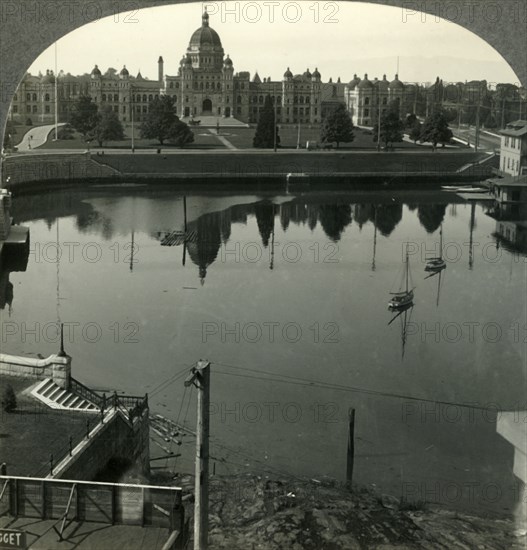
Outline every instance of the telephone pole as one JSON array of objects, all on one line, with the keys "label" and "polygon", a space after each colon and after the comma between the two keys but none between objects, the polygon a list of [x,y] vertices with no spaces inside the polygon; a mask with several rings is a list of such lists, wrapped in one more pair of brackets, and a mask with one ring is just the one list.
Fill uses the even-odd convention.
[{"label": "telephone pole", "polygon": [[208,508],[209,492],[208,487],[209,465],[209,423],[210,387],[210,362],[199,360],[197,366],[192,368],[190,373],[184,383],[186,387],[193,385],[198,389],[197,404],[196,456],[195,467],[195,497],[194,520],[194,550],[206,550],[208,546]]}]

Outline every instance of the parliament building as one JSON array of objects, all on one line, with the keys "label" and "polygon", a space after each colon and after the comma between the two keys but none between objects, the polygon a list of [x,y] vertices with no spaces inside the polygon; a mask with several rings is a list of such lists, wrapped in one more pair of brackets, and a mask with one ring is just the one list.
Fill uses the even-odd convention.
[{"label": "parliament building", "polygon": [[185,55],[181,58],[177,75],[165,75],[163,57],[158,58],[158,80],[143,78],[140,72],[134,78],[124,66],[120,72],[110,69],[104,75],[96,64],[90,74],[78,76],[60,74],[56,82],[52,70],[38,76],[27,74],[19,85],[11,106],[11,119],[23,123],[30,117],[32,124],[53,123],[55,118],[55,89],[57,93],[58,121],[66,122],[72,105],[80,95],[90,95],[99,107],[109,106],[116,112],[123,123],[140,122],[147,116],[149,102],[161,95],[172,96],[179,117],[183,120],[208,116],[220,119],[233,117],[245,123],[257,123],[267,94],[276,106],[277,121],[281,124],[319,124],[326,115],[340,104],[346,105],[355,124],[368,126],[374,124],[378,112],[375,106],[381,100],[385,106],[391,99],[404,97],[405,85],[396,77],[394,81],[360,79],[356,77],[348,84],[338,82],[324,82],[318,69],[294,75],[288,67],[280,81],[274,81],[245,71],[235,72],[233,60],[225,54],[219,35],[209,24],[209,15],[205,12],[202,17],[202,24],[192,35]]}]

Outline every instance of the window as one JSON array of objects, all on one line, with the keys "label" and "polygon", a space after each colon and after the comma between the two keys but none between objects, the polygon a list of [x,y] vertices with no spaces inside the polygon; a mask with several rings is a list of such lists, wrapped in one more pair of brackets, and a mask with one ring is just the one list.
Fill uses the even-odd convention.
[{"label": "window", "polygon": [[28,104],[26,107],[26,112],[29,113],[31,112],[31,108]]},{"label": "window", "polygon": [[18,113],[18,107],[17,105],[13,105],[13,113]]},{"label": "window", "polygon": [[304,97],[302,96],[300,96],[299,100],[300,98],[300,103],[303,104],[304,102]]},{"label": "window", "polygon": [[364,116],[367,117],[369,116],[369,109],[365,109],[364,112]]},{"label": "window", "polygon": [[114,101],[116,101],[116,103],[119,99],[119,98],[118,94],[114,94],[114,98],[113,96]]},{"label": "window", "polygon": [[154,100],[153,99],[153,95],[151,94],[149,94],[148,99],[150,101]]},{"label": "window", "polygon": [[32,94],[32,99],[33,101],[37,101],[37,94],[35,93]]},{"label": "window", "polygon": [[45,95],[45,101],[48,102],[50,101],[50,95],[51,94],[47,93]]},{"label": "window", "polygon": [[126,113],[126,106],[123,106],[122,108],[122,112],[123,114]]},{"label": "window", "polygon": [[264,100],[263,96],[259,96],[259,103],[262,104],[263,104]]},{"label": "window", "polygon": [[200,87],[199,85],[201,91],[202,89],[203,91],[204,86],[203,82],[200,82]]},{"label": "window", "polygon": [[106,102],[106,94],[102,94],[102,101],[105,102]]},{"label": "window", "polygon": [[384,105],[388,104],[387,103],[387,97],[384,97],[382,103]]},{"label": "window", "polygon": [[241,103],[242,101],[241,95],[240,97],[238,94],[237,99],[237,103]]},{"label": "window", "polygon": [[13,97],[13,100],[16,101],[18,100],[17,94],[15,93]]},{"label": "window", "polygon": [[147,113],[147,107],[145,106],[142,107],[142,112],[145,113]]},{"label": "window", "polygon": [[143,94],[142,98],[143,102],[146,102],[147,101],[147,97],[146,94]]},{"label": "window", "polygon": [[50,113],[50,107],[51,106],[47,105],[45,107],[45,113],[48,114]]},{"label": "window", "polygon": [[174,87],[174,83],[172,82],[169,83],[169,88],[173,88]]},{"label": "window", "polygon": [[505,147],[508,147],[509,145],[509,138],[507,135],[505,138]]},{"label": "window", "polygon": [[31,95],[32,94],[28,93],[26,95],[26,100],[29,101],[31,100]]},{"label": "window", "polygon": [[37,107],[35,104],[32,109],[32,111],[35,115],[37,112]]},{"label": "window", "polygon": [[118,106],[114,106],[114,112],[118,113]]},{"label": "window", "polygon": [[368,97],[366,97],[364,101],[365,106],[366,105],[369,105],[370,103],[370,98]]}]

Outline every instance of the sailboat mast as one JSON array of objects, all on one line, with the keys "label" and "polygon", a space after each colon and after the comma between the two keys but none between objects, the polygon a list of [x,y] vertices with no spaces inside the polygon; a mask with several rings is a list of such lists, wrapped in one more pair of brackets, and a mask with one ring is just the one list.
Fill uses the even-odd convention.
[{"label": "sailboat mast", "polygon": [[408,294],[408,288],[409,270],[408,251],[408,247],[406,245],[406,291]]}]

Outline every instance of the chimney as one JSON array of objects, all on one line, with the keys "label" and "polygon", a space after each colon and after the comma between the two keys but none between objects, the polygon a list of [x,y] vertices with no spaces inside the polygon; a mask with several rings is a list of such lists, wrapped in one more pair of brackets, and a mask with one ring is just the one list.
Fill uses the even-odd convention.
[{"label": "chimney", "polygon": [[164,63],[163,58],[161,55],[158,60],[158,79],[159,81],[163,81],[164,77]]}]

